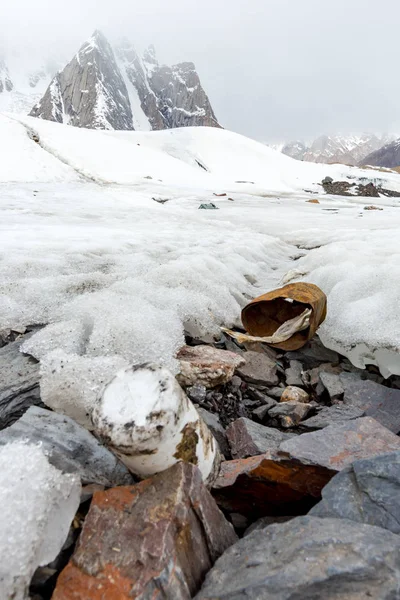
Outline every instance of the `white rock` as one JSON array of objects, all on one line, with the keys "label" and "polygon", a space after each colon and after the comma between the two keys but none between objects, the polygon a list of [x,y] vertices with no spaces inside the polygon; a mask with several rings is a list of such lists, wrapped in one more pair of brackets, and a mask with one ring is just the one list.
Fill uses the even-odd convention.
[{"label": "white rock", "polygon": [[217,444],[206,425],[171,373],[165,368],[152,364],[146,364],[121,369],[105,387],[93,410],[92,417],[95,431],[117,455],[132,473],[144,478],[165,470],[180,460],[196,464],[201,471],[204,481],[209,482],[214,478],[220,459]]},{"label": "white rock", "polygon": [[0,448],[0,583],[0,595],[2,599],[24,600],[27,596],[28,587],[36,568],[47,564],[56,558],[66,540],[70,526],[79,505],[81,488],[79,477],[63,474],[50,464],[39,446],[28,445],[23,442],[15,442]]}]

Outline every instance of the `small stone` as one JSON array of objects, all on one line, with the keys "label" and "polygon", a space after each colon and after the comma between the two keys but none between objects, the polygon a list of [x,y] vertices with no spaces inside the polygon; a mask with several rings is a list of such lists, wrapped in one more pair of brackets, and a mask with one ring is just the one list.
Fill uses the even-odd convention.
[{"label": "small stone", "polygon": [[293,434],[287,434],[275,429],[258,424],[246,418],[240,418],[230,424],[226,431],[226,435],[231,449],[231,454],[233,459],[242,458],[263,454],[269,450],[277,450],[283,441],[291,438]]},{"label": "small stone", "polygon": [[284,389],[283,387],[273,387],[269,389],[268,390],[268,395],[273,398],[279,400],[281,397],[283,393]]},{"label": "small stone", "polygon": [[186,392],[188,396],[192,402],[203,404],[206,399],[207,390],[205,386],[198,384],[196,384],[186,389]]},{"label": "small stone", "polygon": [[268,417],[269,409],[276,405],[275,401],[274,404],[261,406],[252,411],[252,415],[255,420],[261,423],[265,422],[263,421]]},{"label": "small stone", "polygon": [[347,519],[361,523],[378,526],[400,535],[400,451],[397,451],[368,459],[358,460],[335,476],[322,491],[322,501],[313,508],[310,514],[320,517],[327,517]]},{"label": "small stone", "polygon": [[245,354],[246,363],[238,368],[238,373],[242,379],[250,383],[270,386],[275,386],[279,381],[277,373],[277,366],[275,361],[271,359],[265,354],[257,352],[250,351]]},{"label": "small stone", "polygon": [[313,407],[311,404],[306,404],[292,401],[290,402],[282,402],[278,404],[269,411],[269,416],[272,418],[277,418],[283,428],[289,428],[294,427],[300,423],[309,413]]},{"label": "small stone", "polygon": [[303,434],[281,443],[280,450],[292,458],[302,462],[306,461],[334,471],[339,471],[358,459],[368,458],[400,449],[400,438],[370,417],[363,417],[337,425],[331,425],[321,430]]},{"label": "small stone", "polygon": [[302,374],[303,368],[302,363],[296,360],[291,360],[289,368],[285,370],[285,374],[286,382],[287,386],[303,386]]},{"label": "small stone", "polygon": [[344,388],[344,394],[343,401],[345,405],[356,407],[364,410],[366,415],[370,416],[394,433],[400,433],[400,390],[389,388],[369,380],[361,380],[357,375],[350,373],[344,373],[340,376],[340,380]]},{"label": "small stone", "polygon": [[321,371],[319,376],[321,382],[328,393],[332,403],[335,403],[343,397],[344,389],[342,384],[340,380],[340,376],[334,373],[330,373],[326,371]]},{"label": "small stone", "polygon": [[241,366],[245,365],[245,361],[241,356],[225,350],[221,350],[210,346],[203,345],[194,347],[188,346],[183,347],[179,352],[177,357],[180,362],[180,366],[181,370],[177,378],[180,384],[185,387],[192,386],[199,384],[208,388],[212,388],[218,385],[226,383],[231,380],[236,369]]},{"label": "small stone", "polygon": [[237,540],[232,525],[228,523],[203,484],[199,470],[192,465],[180,462],[166,471],[131,487],[119,487],[95,494],[81,533],[78,545],[69,563],[59,577],[51,600],[64,600],[97,598],[127,600],[134,598],[157,598],[167,600],[189,600],[199,589],[206,574],[220,555]]},{"label": "small stone", "polygon": [[304,516],[279,524],[275,524],[246,536],[225,552],[208,574],[200,592],[194,600],[287,600],[314,599],[335,600],[339,599],[354,600],[368,599],[375,600],[398,599],[400,574],[400,537],[383,529],[346,520]]},{"label": "small stone", "polygon": [[235,374],[230,382],[230,386],[235,390],[239,390],[242,384],[242,382],[241,378],[236,375]]},{"label": "small stone", "polygon": [[301,429],[313,430],[322,429],[334,424],[339,424],[365,416],[365,412],[363,410],[356,407],[348,406],[341,404],[340,404],[329,407],[325,407],[320,410],[317,415],[303,421],[301,424]]},{"label": "small stone", "polygon": [[289,386],[285,388],[279,402],[289,402],[308,403],[310,399],[309,394],[301,388],[293,386]]},{"label": "small stone", "polygon": [[230,450],[228,442],[226,436],[225,430],[221,424],[218,415],[210,412],[205,409],[200,407],[196,409],[210,430],[217,442],[221,452],[225,458],[230,458]]}]

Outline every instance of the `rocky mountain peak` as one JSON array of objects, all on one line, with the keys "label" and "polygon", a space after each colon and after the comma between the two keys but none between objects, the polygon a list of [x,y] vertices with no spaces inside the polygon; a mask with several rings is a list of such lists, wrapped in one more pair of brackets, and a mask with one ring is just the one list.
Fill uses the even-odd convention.
[{"label": "rocky mountain peak", "polygon": [[396,168],[400,167],[400,137],[391,142],[386,144],[382,147],[376,150],[367,156],[361,161],[360,160],[360,164],[365,165],[375,166],[389,168]]},{"label": "rocky mountain peak", "polygon": [[100,31],[96,30],[89,40],[83,44],[79,51],[68,65],[54,77],[41,101],[32,110],[30,115],[41,118],[70,124],[75,126],[99,129],[133,129],[131,108],[125,83],[118,68],[112,48],[105,37]]},{"label": "rocky mountain peak", "polygon": [[149,46],[141,57],[128,39],[124,38],[115,47],[115,52],[102,32],[96,30],[88,41],[83,44],[79,51],[68,65],[54,77],[43,97],[32,110],[30,114],[37,117],[70,124],[75,126],[102,129],[122,129],[157,130],[185,126],[219,126],[209,100],[201,84],[193,62],[185,62],[172,66],[160,65],[157,59],[154,46]]}]

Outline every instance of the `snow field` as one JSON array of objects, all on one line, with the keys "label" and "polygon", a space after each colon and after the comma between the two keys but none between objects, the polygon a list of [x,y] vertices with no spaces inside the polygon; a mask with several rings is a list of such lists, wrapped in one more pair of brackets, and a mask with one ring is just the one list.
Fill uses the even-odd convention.
[{"label": "snow field", "polygon": [[[221,324],[228,327],[240,323],[240,310],[248,300],[288,280],[303,279],[319,284],[328,295],[328,318],[320,333],[326,343],[347,355],[358,365],[377,361],[385,375],[400,371],[400,341],[399,320],[395,305],[399,279],[396,240],[399,236],[398,199],[373,199],[384,207],[384,211],[362,211],[372,199],[319,197],[320,205],[308,204],[303,188],[322,191],[318,183],[327,173],[336,178],[366,176],[366,172],[338,165],[332,166],[299,163],[257,143],[227,131],[205,128],[194,128],[157,132],[104,132],[84,130],[23,117],[23,125],[3,118],[1,144],[17,131],[14,141],[20,148],[19,180],[8,176],[7,168],[0,161],[0,179],[3,183],[0,228],[0,328],[51,323],[27,342],[25,350],[42,360],[42,393],[61,410],[63,403],[75,403],[82,424],[99,390],[94,380],[129,363],[158,362],[177,373],[176,352],[184,342],[184,330],[194,335],[217,335]],[[400,189],[400,176],[373,173],[385,186]],[[199,212],[198,205],[212,200],[221,210]],[[43,162],[38,179],[32,181],[32,160]],[[39,133],[41,147],[28,138],[25,125]],[[164,205],[153,202],[153,198],[168,199]],[[227,197],[215,197],[212,192],[227,192]],[[46,160],[56,165],[51,171]]]}]

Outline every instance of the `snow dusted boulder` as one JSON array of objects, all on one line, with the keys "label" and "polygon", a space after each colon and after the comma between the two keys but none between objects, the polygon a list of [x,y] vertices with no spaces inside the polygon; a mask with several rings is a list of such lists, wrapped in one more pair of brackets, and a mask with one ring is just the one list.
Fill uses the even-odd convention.
[{"label": "snow dusted boulder", "polygon": [[121,369],[105,387],[91,414],[95,432],[116,454],[133,474],[145,478],[165,470],[180,460],[197,465],[206,483],[212,482],[217,474],[220,458],[217,443],[206,425],[171,373],[166,369],[153,364],[145,364]]},{"label": "snow dusted boulder", "polygon": [[80,477],[82,484],[96,484],[110,487],[132,483],[132,478],[127,470],[110,451],[100,444],[93,435],[70,418],[45,409],[33,406],[15,423],[0,433],[0,446],[16,441],[26,441],[32,444],[40,444],[50,463],[62,472],[75,474]]},{"label": "snow dusted boulder", "polygon": [[79,477],[63,474],[50,464],[39,446],[28,445],[22,442],[15,442],[0,448],[0,528],[1,532],[0,553],[0,597],[6,599],[25,600],[31,579],[37,567],[45,565],[55,559],[64,544],[72,521],[79,505],[81,488]]}]

